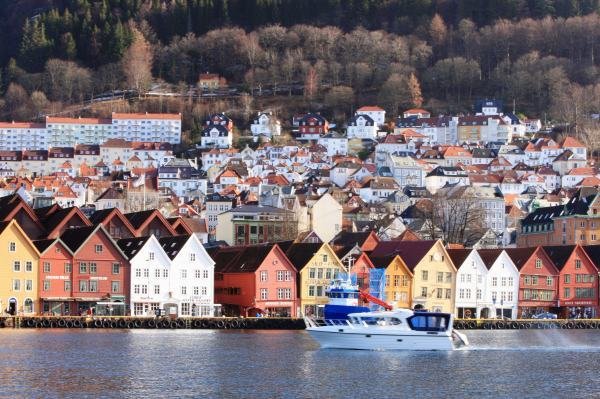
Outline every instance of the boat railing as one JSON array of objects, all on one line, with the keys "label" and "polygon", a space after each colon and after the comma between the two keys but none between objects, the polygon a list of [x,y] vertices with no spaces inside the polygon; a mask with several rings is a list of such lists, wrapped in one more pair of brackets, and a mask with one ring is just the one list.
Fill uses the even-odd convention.
[{"label": "boat railing", "polygon": [[305,315],[304,319],[307,326],[312,327],[335,326],[352,326],[351,322],[346,319],[318,319],[311,317],[306,317]]}]

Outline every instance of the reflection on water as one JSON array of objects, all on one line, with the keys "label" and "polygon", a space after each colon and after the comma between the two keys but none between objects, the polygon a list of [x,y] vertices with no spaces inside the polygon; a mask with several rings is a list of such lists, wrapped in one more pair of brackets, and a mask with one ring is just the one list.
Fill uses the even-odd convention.
[{"label": "reflection on water", "polygon": [[600,389],[596,372],[600,349],[600,331],[590,330],[468,331],[471,348],[452,352],[381,352],[334,350],[321,350],[303,331],[113,330],[20,330],[2,329],[0,333],[0,398],[61,397],[92,398],[104,397],[185,398],[308,398],[491,397],[599,397]]}]

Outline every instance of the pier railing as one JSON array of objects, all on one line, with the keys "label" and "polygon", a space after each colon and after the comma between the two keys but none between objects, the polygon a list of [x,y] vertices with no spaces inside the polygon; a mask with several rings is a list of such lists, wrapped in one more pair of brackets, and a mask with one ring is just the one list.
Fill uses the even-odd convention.
[{"label": "pier railing", "polygon": [[454,328],[459,330],[478,329],[547,329],[553,328],[558,329],[596,329],[600,328],[600,319],[519,319],[513,320],[491,319],[454,319]]}]

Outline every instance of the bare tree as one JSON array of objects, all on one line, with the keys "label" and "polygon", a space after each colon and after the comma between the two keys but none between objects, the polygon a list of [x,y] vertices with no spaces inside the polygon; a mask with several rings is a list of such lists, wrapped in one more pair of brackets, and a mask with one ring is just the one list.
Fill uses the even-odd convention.
[{"label": "bare tree", "polygon": [[153,56],[151,47],[139,30],[133,28],[133,41],[131,45],[124,54],[122,61],[123,71],[127,80],[129,87],[135,89],[139,95],[146,90],[151,81],[152,77],[151,71]]}]

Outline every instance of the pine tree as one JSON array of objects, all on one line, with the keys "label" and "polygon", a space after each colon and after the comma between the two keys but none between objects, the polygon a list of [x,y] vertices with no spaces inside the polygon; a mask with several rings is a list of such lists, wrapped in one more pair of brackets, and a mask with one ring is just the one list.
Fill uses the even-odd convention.
[{"label": "pine tree", "polygon": [[43,67],[52,49],[52,43],[47,39],[44,24],[36,20],[32,22],[26,20],[23,29],[23,34],[19,54],[19,64],[29,71],[40,71]]}]

